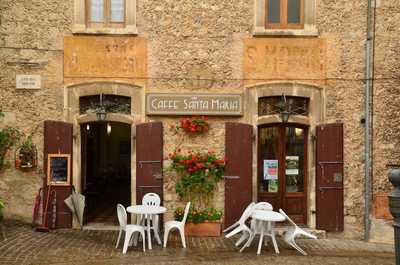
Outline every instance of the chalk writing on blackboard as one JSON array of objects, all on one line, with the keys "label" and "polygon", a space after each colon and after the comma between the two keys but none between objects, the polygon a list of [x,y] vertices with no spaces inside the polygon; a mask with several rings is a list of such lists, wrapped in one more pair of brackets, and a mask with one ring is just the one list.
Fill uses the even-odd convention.
[{"label": "chalk writing on blackboard", "polygon": [[70,155],[68,154],[49,154],[48,157],[48,184],[55,185],[70,185]]}]

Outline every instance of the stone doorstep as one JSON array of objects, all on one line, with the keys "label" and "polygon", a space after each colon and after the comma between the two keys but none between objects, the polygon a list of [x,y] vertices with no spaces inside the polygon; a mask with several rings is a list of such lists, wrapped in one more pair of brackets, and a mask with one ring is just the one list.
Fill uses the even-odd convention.
[{"label": "stone doorstep", "polygon": [[[87,225],[83,226],[83,230],[90,230],[109,231],[117,231],[119,230],[119,226],[102,223],[88,223]],[[301,228],[308,232],[314,235],[319,239],[326,239],[326,232],[325,230],[321,230],[308,228]],[[275,227],[276,236],[277,235],[282,236],[286,230],[287,231],[290,227],[291,226],[278,226],[280,227]],[[306,237],[298,236],[298,238],[304,238]]]},{"label": "stone doorstep", "polygon": [[[314,235],[319,239],[326,239],[326,232],[325,230],[321,230],[309,228],[306,228],[300,227],[304,230],[309,233]],[[275,234],[281,236],[283,235],[285,231],[286,231],[292,226],[281,226],[273,228],[275,229]],[[300,236],[296,237],[300,239],[302,238],[306,238],[307,237]]]}]

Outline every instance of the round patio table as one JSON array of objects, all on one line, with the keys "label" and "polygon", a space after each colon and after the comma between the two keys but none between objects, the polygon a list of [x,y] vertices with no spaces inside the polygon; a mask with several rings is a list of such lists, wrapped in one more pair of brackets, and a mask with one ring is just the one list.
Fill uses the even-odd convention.
[{"label": "round patio table", "polygon": [[[279,250],[276,241],[275,237],[274,224],[276,222],[280,222],[285,221],[286,218],[281,214],[280,213],[268,210],[256,210],[252,213],[251,217],[258,222],[263,222],[261,226],[261,231],[258,248],[257,252],[258,256],[261,252],[261,248],[264,236],[265,235],[269,235],[271,238],[274,246],[275,252],[275,253],[279,254]],[[266,234],[265,231],[265,227],[266,227],[265,223],[267,223],[268,227],[270,227],[270,231],[268,232],[271,234]]]},{"label": "round patio table", "polygon": [[146,228],[148,236],[148,245],[149,249],[152,249],[151,237],[150,218],[152,221],[155,215],[156,215],[165,213],[167,209],[165,207],[161,206],[141,205],[133,205],[135,206],[130,206],[127,208],[127,212],[134,214],[140,214],[145,216],[147,220],[147,226]]}]

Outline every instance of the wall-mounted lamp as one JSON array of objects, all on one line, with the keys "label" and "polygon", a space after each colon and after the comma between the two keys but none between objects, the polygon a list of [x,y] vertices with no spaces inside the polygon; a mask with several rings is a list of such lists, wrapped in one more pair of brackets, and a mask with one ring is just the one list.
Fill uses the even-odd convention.
[{"label": "wall-mounted lamp", "polygon": [[100,105],[96,112],[97,120],[100,121],[105,121],[106,119],[107,114],[104,105],[103,107],[102,94],[100,94]]}]

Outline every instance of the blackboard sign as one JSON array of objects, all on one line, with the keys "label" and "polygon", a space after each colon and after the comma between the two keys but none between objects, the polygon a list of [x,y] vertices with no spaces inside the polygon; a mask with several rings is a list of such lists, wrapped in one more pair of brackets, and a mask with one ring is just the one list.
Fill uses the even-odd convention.
[{"label": "blackboard sign", "polygon": [[70,155],[68,154],[49,154],[48,157],[48,168],[47,172],[48,184],[49,185],[67,186],[70,185]]}]

